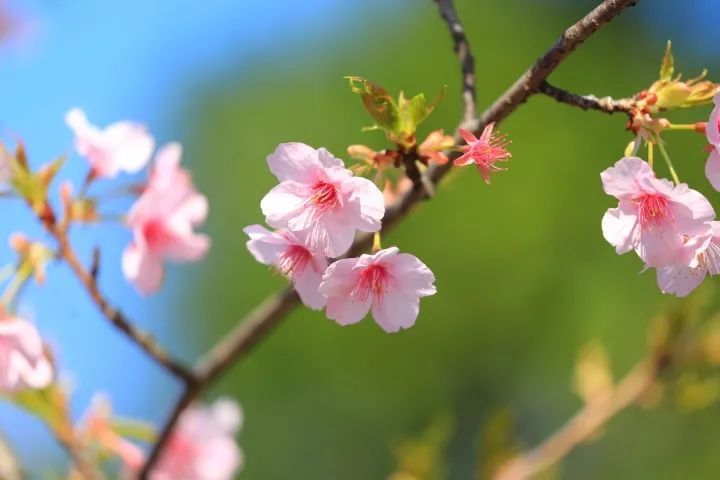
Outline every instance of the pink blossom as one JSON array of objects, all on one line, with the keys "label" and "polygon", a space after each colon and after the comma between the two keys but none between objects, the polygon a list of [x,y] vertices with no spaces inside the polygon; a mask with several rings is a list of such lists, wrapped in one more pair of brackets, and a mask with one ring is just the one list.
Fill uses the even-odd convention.
[{"label": "pink blossom", "polygon": [[454,164],[460,166],[475,164],[483,177],[486,183],[490,183],[490,173],[505,170],[497,165],[496,162],[505,161],[512,156],[507,149],[509,142],[505,139],[505,135],[500,135],[493,133],[494,123],[486,125],[479,139],[472,133],[464,129],[459,129],[459,132],[468,145],[461,147],[465,153],[454,161]]},{"label": "pink blossom", "polygon": [[360,322],[371,309],[373,317],[380,327],[387,332],[394,332],[411,327],[415,322],[419,312],[419,298],[435,294],[436,290],[434,284],[435,278],[431,270],[416,257],[409,254],[400,254],[395,246],[370,255],[365,254],[357,258],[338,260],[329,266],[320,285],[320,292],[327,298],[326,311],[327,316],[341,325],[347,325]]},{"label": "pink blossom", "polygon": [[87,158],[91,167],[91,176],[113,178],[121,171],[132,173],[140,171],[149,162],[155,143],[153,137],[149,134],[145,126],[137,123],[125,121],[114,123],[103,129],[89,123],[83,111],[76,108],[69,111],[66,115],[66,123],[75,133],[75,147],[79,154]]},{"label": "pink blossom", "polygon": [[284,229],[272,232],[259,225],[251,225],[242,230],[251,238],[247,243],[247,247],[256,260],[261,263],[274,266],[281,273],[293,282],[295,288],[303,303],[310,308],[317,310],[322,309],[325,305],[325,299],[319,292],[318,288],[327,265],[327,258],[322,254],[313,253],[308,247],[303,233],[294,233]]},{"label": "pink blossom", "polygon": [[0,320],[0,392],[11,393],[26,388],[41,389],[49,386],[53,379],[53,367],[45,352],[43,343],[39,333],[34,325],[23,319],[3,316]]},{"label": "pink blossom", "polygon": [[80,435],[84,442],[99,446],[105,451],[117,456],[123,462],[123,470],[127,472],[138,472],[145,463],[145,456],[142,450],[136,445],[120,436],[113,427],[112,407],[109,399],[103,395],[94,395],[79,428]]},{"label": "pink blossom", "polygon": [[347,251],[353,241],[356,229],[365,232],[374,232],[380,229],[385,209],[382,192],[370,181],[361,177],[354,177],[351,171],[345,168],[342,160],[336,158],[323,148],[316,150],[302,143],[287,143],[279,145],[275,152],[267,157],[270,169],[280,182],[261,200],[261,207],[269,225],[276,228],[286,228],[291,231],[303,233],[312,251],[322,252],[329,257],[337,257]]},{"label": "pink blossom", "polygon": [[134,240],[124,251],[122,260],[123,272],[127,279],[143,294],[154,293],[160,286],[163,275],[163,259],[183,262],[196,261],[205,256],[210,244],[210,239],[206,235],[194,233],[194,228],[206,220],[208,209],[207,199],[195,190],[189,173],[179,166],[182,150],[179,144],[173,143],[167,145],[158,151],[148,184],[141,196],[132,207],[127,218],[127,224],[133,230]]},{"label": "pink blossom", "polygon": [[604,189],[606,193],[619,199],[619,206],[608,210],[602,220],[602,228],[605,239],[615,247],[619,255],[634,249],[647,266],[656,267],[689,262],[698,253],[698,245],[685,241],[686,237],[706,237],[710,235],[714,211],[707,199],[701,194],[684,184],[674,185],[666,179],[656,179],[650,166],[640,158],[625,157],[601,174]]},{"label": "pink blossom", "polygon": [[678,264],[661,267],[657,269],[657,280],[659,288],[665,293],[670,293],[680,297],[685,297],[697,287],[704,280],[707,275],[717,275],[720,271],[720,222],[712,221],[712,235],[708,237],[690,237],[685,241],[695,243],[698,251],[688,264]]},{"label": "pink blossom", "polygon": [[708,123],[706,127],[706,133],[709,143],[713,145],[717,148],[720,148],[720,94],[717,94],[714,99],[715,106],[711,113]]},{"label": "pink blossom", "polygon": [[150,480],[231,480],[241,468],[243,463],[243,455],[234,438],[242,423],[242,413],[239,407],[234,401],[227,399],[219,399],[210,407],[192,407],[183,413],[158,462],[150,475]]}]

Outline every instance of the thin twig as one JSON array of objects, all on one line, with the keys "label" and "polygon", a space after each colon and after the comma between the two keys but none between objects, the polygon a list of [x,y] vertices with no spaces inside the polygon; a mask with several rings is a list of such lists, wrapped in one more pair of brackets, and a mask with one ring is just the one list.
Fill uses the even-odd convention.
[{"label": "thin twig", "polygon": [[625,375],[614,389],[604,396],[592,400],[588,403],[562,427],[536,447],[512,459],[503,465],[493,477],[493,480],[527,480],[542,472],[559,461],[575,448],[592,437],[599,429],[620,412],[637,402],[653,385],[662,366],[653,359],[646,359],[640,362]]},{"label": "thin twig", "polygon": [[[246,317],[238,323],[238,327],[211,349],[207,356],[199,362],[195,375],[197,383],[187,386],[168,419],[156,444],[140,476],[141,480],[147,479],[152,467],[160,457],[169,437],[183,411],[208,385],[241,359],[261,340],[267,336],[300,303],[297,295],[289,288],[269,297]],[[460,125],[477,132],[491,122],[501,122],[532,95],[538,92],[539,87],[561,62],[592,34],[626,8],[636,4],[638,0],[605,0],[581,20],[566,30],[553,47],[528,70],[478,118],[464,120]],[[407,191],[397,200],[387,207],[383,221],[383,232],[387,231],[406,216],[411,208],[428,196],[424,189],[412,188]],[[426,179],[435,187],[452,167],[452,161],[444,165],[433,164],[425,173]],[[354,256],[366,250],[372,244],[372,235],[364,234],[356,240],[346,256]],[[465,74],[466,65],[462,63],[461,70]],[[447,152],[451,156],[456,156],[456,152]],[[468,49],[468,57],[472,58]]]},{"label": "thin twig", "polygon": [[593,95],[578,95],[554,86],[545,81],[539,85],[538,91],[554,99],[559,102],[577,107],[586,110],[590,109],[604,112],[610,114],[621,112],[628,114],[634,108],[634,100],[630,98],[614,99],[608,96],[600,98]]},{"label": "thin twig", "polygon": [[439,12],[447,25],[454,44],[454,50],[457,55],[460,62],[462,81],[462,94],[464,111],[463,122],[470,122],[476,117],[476,79],[474,59],[464,28],[455,9],[453,0],[434,0],[437,4]]},{"label": "thin twig", "polygon": [[98,284],[92,274],[80,261],[69,240],[66,232],[55,223],[46,223],[47,230],[57,241],[59,248],[59,255],[67,264],[74,273],[102,314],[117,328],[122,332],[134,343],[169,372],[183,381],[186,385],[194,383],[195,379],[192,372],[180,362],[171,357],[151,336],[134,326],[122,312],[111,305],[100,290]]},{"label": "thin twig", "polygon": [[69,456],[72,462],[72,467],[83,480],[98,480],[102,478],[100,472],[85,458],[82,447],[78,442],[72,427],[69,423],[64,423],[56,425],[48,424],[52,431],[55,438]]}]

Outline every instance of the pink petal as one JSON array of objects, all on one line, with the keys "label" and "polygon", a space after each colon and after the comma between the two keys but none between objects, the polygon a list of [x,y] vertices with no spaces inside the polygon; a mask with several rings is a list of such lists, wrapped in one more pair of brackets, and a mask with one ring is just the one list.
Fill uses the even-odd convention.
[{"label": "pink petal", "polygon": [[359,322],[366,316],[371,306],[371,298],[363,300],[353,296],[334,296],[327,298],[326,309],[326,314],[328,318],[335,321],[340,325],[345,326]]},{"label": "pink petal", "polygon": [[616,248],[616,254],[623,254],[633,249],[634,245],[638,238],[637,230],[637,213],[632,204],[628,201],[621,200],[619,204],[618,208],[608,209],[602,220],[602,230],[604,238],[612,245]]},{"label": "pink petal", "polygon": [[714,145],[718,148],[720,148],[720,93],[714,99],[715,106],[711,113],[706,130],[706,135],[709,143]]},{"label": "pink petal", "polygon": [[279,181],[312,182],[314,178],[314,173],[320,166],[320,161],[318,158],[318,151],[309,146],[302,143],[283,143],[278,146],[274,152],[267,157],[267,161],[271,172],[277,177]]},{"label": "pink petal", "polygon": [[668,226],[659,226],[652,228],[643,228],[639,242],[635,247],[636,252],[646,265],[653,267],[660,267],[674,264],[681,260],[683,243],[683,238]]},{"label": "pink petal", "polygon": [[336,223],[333,218],[328,216],[314,223],[306,232],[308,236],[308,245],[312,251],[323,252],[325,256],[332,258],[338,257],[344,254],[351,246],[355,237],[355,229],[352,225],[340,224]]},{"label": "pink petal", "polygon": [[707,272],[706,268],[690,268],[686,266],[678,265],[672,265],[663,267],[657,269],[657,280],[658,286],[663,293],[668,293],[673,294],[679,297],[685,297],[701,284],[706,276]]},{"label": "pink petal", "polygon": [[469,152],[462,155],[453,161],[453,164],[457,166],[464,166],[469,165],[475,163],[475,162],[470,152]]},{"label": "pink petal", "polygon": [[125,276],[141,293],[148,295],[156,292],[159,288],[161,284],[163,276],[163,266],[161,260],[155,256],[151,255],[144,246],[140,247],[137,243],[133,243],[124,250],[122,258],[122,269]]},{"label": "pink petal", "polygon": [[113,162],[119,170],[129,173],[136,173],[145,167],[150,160],[155,144],[154,139],[147,131],[143,125],[131,122],[117,122],[107,127],[103,132],[103,140],[111,156]]},{"label": "pink petal", "polygon": [[178,236],[172,239],[166,244],[163,252],[164,256],[171,260],[181,262],[192,262],[200,260],[207,254],[211,244],[211,240],[207,235],[201,234],[188,233],[187,235]]},{"label": "pink petal", "polygon": [[625,157],[618,161],[615,166],[607,169],[601,173],[601,178],[604,190],[608,194],[620,198],[625,198],[642,193],[637,183],[639,178],[648,176],[654,178],[654,174],[651,168],[646,162],[639,158],[635,157]]},{"label": "pink petal", "polygon": [[695,236],[700,235],[708,235],[712,232],[710,223],[715,217],[715,213],[713,208],[709,201],[701,194],[697,191],[685,188],[680,188],[683,184],[678,186],[677,190],[681,192],[674,194],[671,198],[670,210],[673,217],[676,230],[683,235]]},{"label": "pink petal", "polygon": [[337,260],[327,268],[323,276],[322,281],[319,287],[320,291],[326,298],[336,296],[343,297],[349,295],[355,287],[358,279],[358,273],[354,270],[357,260],[353,258]]},{"label": "pink petal", "polygon": [[373,317],[378,325],[386,332],[391,333],[404,329],[410,328],[414,324],[419,312],[419,297],[400,291],[388,291],[383,296],[380,302],[374,304],[372,309]]},{"label": "pink petal", "polygon": [[437,291],[434,285],[435,277],[433,273],[426,265],[413,255],[405,253],[402,253],[395,256],[392,260],[388,262],[388,267],[392,276],[397,280],[396,288],[407,294],[420,297],[434,295]]},{"label": "pink petal", "polygon": [[282,236],[270,231],[259,225],[251,225],[242,230],[251,238],[246,244],[248,249],[255,259],[259,262],[267,265],[271,265],[275,263],[280,255],[284,252],[288,245],[287,240]]},{"label": "pink petal", "polygon": [[712,186],[715,190],[720,191],[720,150],[718,150],[719,147],[715,147],[711,152],[708,158],[705,168],[705,174]]},{"label": "pink petal", "polygon": [[343,161],[333,156],[329,151],[324,148],[319,148],[317,151],[317,156],[320,163],[326,168],[334,168],[339,167],[345,170],[345,166]]},{"label": "pink petal", "polygon": [[376,185],[368,179],[360,177],[352,177],[344,182],[343,187],[349,189],[351,193],[349,202],[357,205],[357,215],[353,220],[354,227],[364,232],[375,232],[381,229],[381,221],[385,212],[385,207],[383,195]]},{"label": "pink petal", "polygon": [[478,141],[477,137],[471,132],[465,129],[460,128],[459,131],[460,134],[465,141],[466,143],[470,144]]},{"label": "pink petal", "polygon": [[326,300],[324,296],[320,293],[319,288],[322,278],[323,272],[318,272],[310,264],[301,274],[294,277],[293,281],[295,289],[304,305],[314,310],[320,310],[325,306]]},{"label": "pink petal", "polygon": [[300,183],[289,181],[285,181],[275,187],[262,198],[261,203],[261,210],[266,217],[266,221],[271,227],[280,228],[286,227],[289,221],[306,209],[306,203],[309,197],[304,186]]}]

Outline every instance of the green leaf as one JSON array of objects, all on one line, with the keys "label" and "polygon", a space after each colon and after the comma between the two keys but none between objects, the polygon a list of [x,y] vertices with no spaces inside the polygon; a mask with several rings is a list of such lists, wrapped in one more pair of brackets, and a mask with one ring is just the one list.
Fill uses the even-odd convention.
[{"label": "green leaf", "polygon": [[65,394],[56,383],[44,389],[25,389],[13,394],[2,396],[19,407],[38,417],[50,426],[56,426],[61,424],[66,421],[66,409]]},{"label": "green leaf", "polygon": [[394,130],[397,125],[398,112],[397,105],[394,100],[384,88],[361,77],[353,76],[347,76],[352,91],[361,95],[363,103],[366,109],[381,128],[389,130]]},{"label": "green leaf", "polygon": [[668,41],[663,59],[660,70],[660,81],[670,81],[674,73],[674,59],[672,51],[671,41]]}]

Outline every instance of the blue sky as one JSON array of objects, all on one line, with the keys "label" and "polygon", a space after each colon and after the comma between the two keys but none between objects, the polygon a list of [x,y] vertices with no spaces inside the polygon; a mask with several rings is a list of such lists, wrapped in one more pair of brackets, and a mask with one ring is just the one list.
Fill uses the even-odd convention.
[{"label": "blue sky", "polygon": [[[13,5],[29,23],[22,45],[0,47],[0,128],[5,136],[18,134],[26,141],[32,161],[36,166],[71,150],[71,135],[63,123],[63,114],[73,106],[83,106],[91,120],[101,125],[124,118],[146,121],[160,143],[182,139],[182,127],[174,116],[182,109],[183,97],[208,78],[236,72],[242,56],[268,55],[268,62],[275,61],[273,44],[280,39],[297,38],[299,43],[326,40],[331,44],[354,27],[350,19],[362,9],[371,10],[363,0],[246,1],[234,0],[174,0],[106,2],[95,0],[15,1]],[[48,287],[31,287],[19,310],[31,318],[55,347],[63,370],[73,374],[64,378],[75,390],[73,409],[80,413],[94,392],[101,390],[110,393],[120,413],[157,420],[177,387],[103,321],[63,267],[50,268]],[[144,327],[166,337],[172,326],[166,315],[176,280],[170,282],[160,295],[145,302],[126,284],[119,271],[120,252],[130,236],[120,227],[104,227],[76,237],[81,251],[87,255],[92,245],[103,244],[104,267],[100,276],[104,291]],[[667,14],[672,2],[658,0],[658,8],[645,21],[646,31],[662,39],[687,37],[687,44],[707,46],[705,53],[718,67],[719,20],[713,0],[692,0],[680,16]],[[38,454],[38,444],[51,448],[53,458],[61,458],[39,423],[5,404],[0,404],[0,430],[7,433],[26,459]],[[29,218],[20,204],[8,202],[0,219],[0,239],[16,229],[37,235],[41,232]],[[64,174],[77,181],[84,173],[83,161],[73,156]],[[373,1],[377,8],[398,9],[419,0]],[[184,350],[180,336],[172,335],[171,349]],[[193,266],[176,270],[179,278],[192,275]],[[0,249],[0,264],[12,259],[8,249]],[[348,22],[327,21],[343,14]],[[147,399],[146,391],[156,392],[152,402]]]}]

